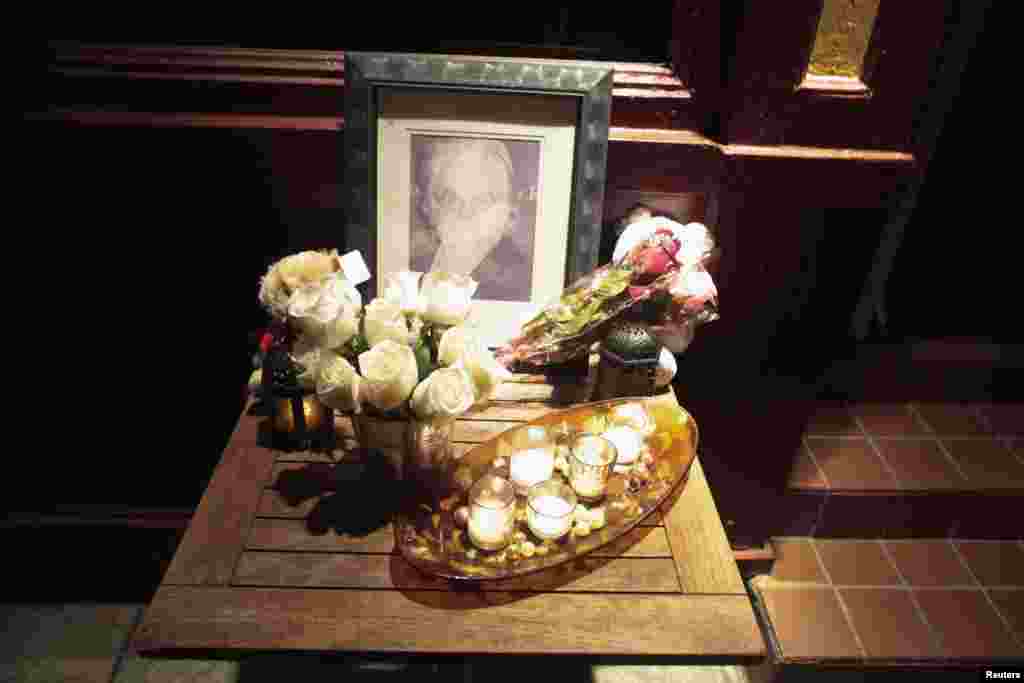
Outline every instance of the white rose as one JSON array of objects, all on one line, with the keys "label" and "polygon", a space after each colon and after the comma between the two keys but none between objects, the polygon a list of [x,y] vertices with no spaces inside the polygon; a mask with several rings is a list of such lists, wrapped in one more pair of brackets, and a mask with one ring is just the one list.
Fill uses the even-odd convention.
[{"label": "white rose", "polygon": [[362,300],[358,290],[346,279],[339,275],[328,278],[321,294],[319,303],[314,313],[314,317],[323,324],[323,344],[330,349],[339,348],[349,341],[358,331],[358,317],[362,307]]},{"label": "white rose", "polygon": [[450,328],[442,335],[438,348],[438,360],[442,366],[462,367],[469,375],[475,387],[476,400],[478,404],[490,399],[498,385],[511,377],[512,373],[496,360],[478,335],[470,329],[461,325]]},{"label": "white rose", "polygon": [[435,370],[417,386],[412,395],[410,407],[415,415],[421,419],[447,418],[459,416],[472,406],[476,398],[474,385],[468,374],[463,369],[454,367]]},{"label": "white rose", "polygon": [[259,300],[277,320],[284,320],[287,316],[290,296],[277,270],[272,268],[261,280],[259,296]]},{"label": "white rose", "polygon": [[443,333],[438,346],[438,362],[445,367],[453,365],[463,358],[487,350],[478,334],[471,329],[463,325],[458,325],[449,328]]},{"label": "white rose", "polygon": [[302,389],[313,389],[316,385],[316,375],[319,369],[319,360],[321,360],[321,349],[316,343],[316,339],[307,336],[298,338],[292,348],[292,355],[302,368],[297,379]]},{"label": "white rose", "polygon": [[678,229],[673,229],[673,236],[680,240],[680,248],[676,255],[676,260],[685,265],[700,262],[714,247],[714,241],[708,229],[702,223],[692,222]]},{"label": "white rose", "polygon": [[680,244],[680,248],[675,256],[676,260],[684,264],[698,262],[714,248],[714,241],[708,229],[702,223],[692,222],[684,225],[663,217],[652,217],[639,220],[629,225],[619,237],[613,251],[612,262],[616,263],[638,244],[649,239],[660,229],[668,229]]},{"label": "white rose", "polygon": [[698,310],[708,301],[717,297],[717,289],[709,273],[701,268],[685,271],[680,271],[671,284],[669,291],[673,298],[682,302],[685,310],[690,312]]},{"label": "white rose", "polygon": [[359,389],[371,404],[384,412],[400,406],[410,395],[418,383],[418,371],[415,355],[409,346],[387,339],[376,344],[369,350],[359,355],[358,360],[363,379]]},{"label": "white rose", "polygon": [[481,352],[472,354],[464,358],[452,367],[460,367],[466,370],[473,382],[475,388],[476,404],[484,403],[491,398],[499,385],[510,378],[512,374],[509,370],[499,363],[489,351],[485,349]]},{"label": "white rose", "polygon": [[431,322],[446,325],[457,325],[462,323],[469,313],[472,297],[479,284],[468,276],[438,271],[432,271],[423,276],[421,294],[425,302],[424,318]]},{"label": "white rose", "polygon": [[302,288],[309,285],[314,285],[331,273],[337,271],[337,250],[328,252],[306,251],[291,255],[282,259],[272,267],[278,274],[284,285],[293,293]]},{"label": "white rose", "polygon": [[324,332],[324,325],[316,314],[319,305],[322,287],[315,285],[307,285],[295,291],[291,296],[288,307],[288,314],[292,319],[301,333],[313,338],[320,338]]},{"label": "white rose", "polygon": [[364,323],[364,330],[367,342],[372,347],[386,340],[391,340],[403,345],[408,345],[411,341],[408,325],[400,307],[396,304],[381,298],[376,298],[365,308]]},{"label": "white rose", "polygon": [[402,271],[386,275],[383,298],[388,301],[397,305],[407,314],[422,315],[427,305],[419,290],[419,284],[422,273],[418,272]]},{"label": "white rose", "polygon": [[342,412],[360,412],[360,386],[362,379],[352,365],[340,355],[331,351],[323,351],[316,382],[316,391],[319,399],[327,406]]}]

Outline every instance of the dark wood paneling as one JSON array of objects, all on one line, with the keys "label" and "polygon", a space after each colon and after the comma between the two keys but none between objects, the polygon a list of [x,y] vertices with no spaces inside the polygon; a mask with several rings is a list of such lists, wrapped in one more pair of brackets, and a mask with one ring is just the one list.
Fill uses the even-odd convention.
[{"label": "dark wood paneling", "polygon": [[869,92],[853,97],[847,92],[830,95],[812,88],[800,88],[808,62],[824,0],[796,0],[784,3],[746,2],[731,75],[726,138],[730,144],[792,145],[899,150],[908,150],[912,142],[913,125],[918,109],[928,92],[952,3],[947,1],[926,4],[899,2],[881,3],[863,76]]}]

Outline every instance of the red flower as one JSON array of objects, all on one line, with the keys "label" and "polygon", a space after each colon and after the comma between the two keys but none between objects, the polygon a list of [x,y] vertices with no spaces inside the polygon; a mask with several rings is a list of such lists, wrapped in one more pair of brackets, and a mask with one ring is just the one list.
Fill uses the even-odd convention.
[{"label": "red flower", "polygon": [[681,247],[679,240],[675,238],[673,232],[667,228],[660,228],[655,231],[653,242],[664,248],[673,258]]},{"label": "red flower", "polygon": [[639,286],[628,286],[628,292],[631,298],[635,301],[648,298],[652,292],[652,288]]},{"label": "red flower", "polygon": [[259,346],[262,353],[266,354],[269,350],[273,343],[274,339],[273,335],[268,331],[263,334],[260,339]]},{"label": "red flower", "polygon": [[636,257],[635,265],[640,275],[638,284],[645,284],[663,274],[674,264],[673,255],[662,246],[653,246],[640,250]]}]

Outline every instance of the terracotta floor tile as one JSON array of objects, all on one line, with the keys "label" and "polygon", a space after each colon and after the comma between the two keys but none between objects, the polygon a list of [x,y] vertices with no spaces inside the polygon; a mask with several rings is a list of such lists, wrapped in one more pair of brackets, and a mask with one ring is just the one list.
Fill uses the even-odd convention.
[{"label": "terracotta floor tile", "polygon": [[1002,658],[1019,657],[1024,654],[980,590],[915,590],[915,596],[922,608],[928,622],[939,635],[942,641],[944,655],[950,657]]},{"label": "terracotta floor tile", "polygon": [[990,433],[985,423],[978,414],[977,407],[972,404],[948,402],[924,402],[914,405],[917,411],[934,433],[944,436],[971,436],[984,435]]},{"label": "terracotta floor tile", "polygon": [[910,410],[907,404],[858,403],[851,407],[852,413],[858,417],[866,430],[873,435],[903,436],[918,435],[923,435],[928,433],[921,423],[916,418]]},{"label": "terracotta floor tile", "polygon": [[818,401],[814,407],[814,412],[810,415],[805,430],[805,435],[831,436],[842,435],[861,435],[861,431],[844,403],[837,401]]},{"label": "terracotta floor tile", "polygon": [[886,548],[894,563],[908,583],[915,586],[968,586],[976,585],[970,574],[956,555],[948,539],[930,539],[926,540],[886,541]]},{"label": "terracotta floor tile", "polygon": [[980,541],[956,540],[955,545],[980,583],[991,586],[1024,586],[1024,548],[1014,541]]},{"label": "terracotta floor tile", "polygon": [[833,540],[815,539],[815,545],[828,575],[835,585],[897,585],[901,583],[898,574],[878,543],[873,541]]},{"label": "terracotta floor tile", "polygon": [[966,476],[969,484],[973,488],[996,489],[1024,489],[1024,464],[1017,460],[1011,450],[997,439],[982,439],[966,441],[943,440],[944,445]]},{"label": "terracotta floor tile", "polygon": [[911,599],[909,591],[892,589],[841,589],[840,593],[846,606],[852,623],[869,657],[891,659],[922,659],[938,656],[938,648],[929,628],[925,625]]},{"label": "terracotta floor tile", "polygon": [[810,456],[805,446],[801,446],[794,458],[787,484],[788,489],[826,489],[827,485],[821,470]]},{"label": "terracotta floor tile", "polygon": [[937,441],[929,439],[915,440],[894,440],[878,439],[876,443],[885,460],[901,483],[903,488],[917,490],[935,490],[963,488],[968,483],[942,451]]},{"label": "terracotta floor tile", "polygon": [[1004,618],[1008,621],[1020,644],[1024,645],[1024,590],[1008,590],[994,589],[987,592]]},{"label": "terracotta floor tile", "polygon": [[775,551],[776,558],[772,568],[772,578],[781,581],[791,581],[812,582],[824,584],[828,583],[820,568],[815,552],[808,539],[772,539],[772,545]]},{"label": "terracotta floor tile", "polygon": [[995,433],[1003,435],[1024,435],[1024,403],[995,403],[982,405],[981,409]]},{"label": "terracotta floor tile", "polygon": [[833,658],[860,658],[862,654],[833,590],[824,588],[790,588],[782,589],[762,588],[761,593],[784,659],[791,660]]},{"label": "terracotta floor tile", "polygon": [[816,438],[807,440],[807,444],[825,475],[832,490],[894,490],[898,488],[898,483],[886,469],[866,439],[831,439]]}]

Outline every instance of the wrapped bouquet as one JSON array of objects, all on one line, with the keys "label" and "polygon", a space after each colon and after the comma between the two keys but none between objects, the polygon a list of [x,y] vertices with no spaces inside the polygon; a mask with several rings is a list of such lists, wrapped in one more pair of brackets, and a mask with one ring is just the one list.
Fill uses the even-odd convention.
[{"label": "wrapped bouquet", "polygon": [[717,291],[705,265],[715,245],[707,228],[699,223],[681,224],[663,217],[645,217],[628,226],[619,239],[611,262],[582,277],[565,290],[557,301],[552,302],[522,327],[520,334],[497,351],[497,359],[509,368],[518,363],[544,365],[564,362],[589,350],[591,343],[598,340],[603,324],[628,311],[638,311],[658,341],[675,353],[681,353],[692,338],[694,326],[717,318]]},{"label": "wrapped bouquet", "polygon": [[299,385],[307,391],[314,391],[322,403],[341,412],[358,413],[365,411],[392,418],[410,418],[435,424],[453,420],[472,406],[487,401],[510,372],[497,362],[476,332],[465,324],[477,283],[467,276],[438,272],[421,273],[401,272],[386,276],[384,294],[364,306],[358,290],[343,276],[336,252],[307,252],[291,255],[272,265],[262,281],[259,298],[276,322],[275,330],[264,341],[264,352],[273,348],[289,354]]}]

